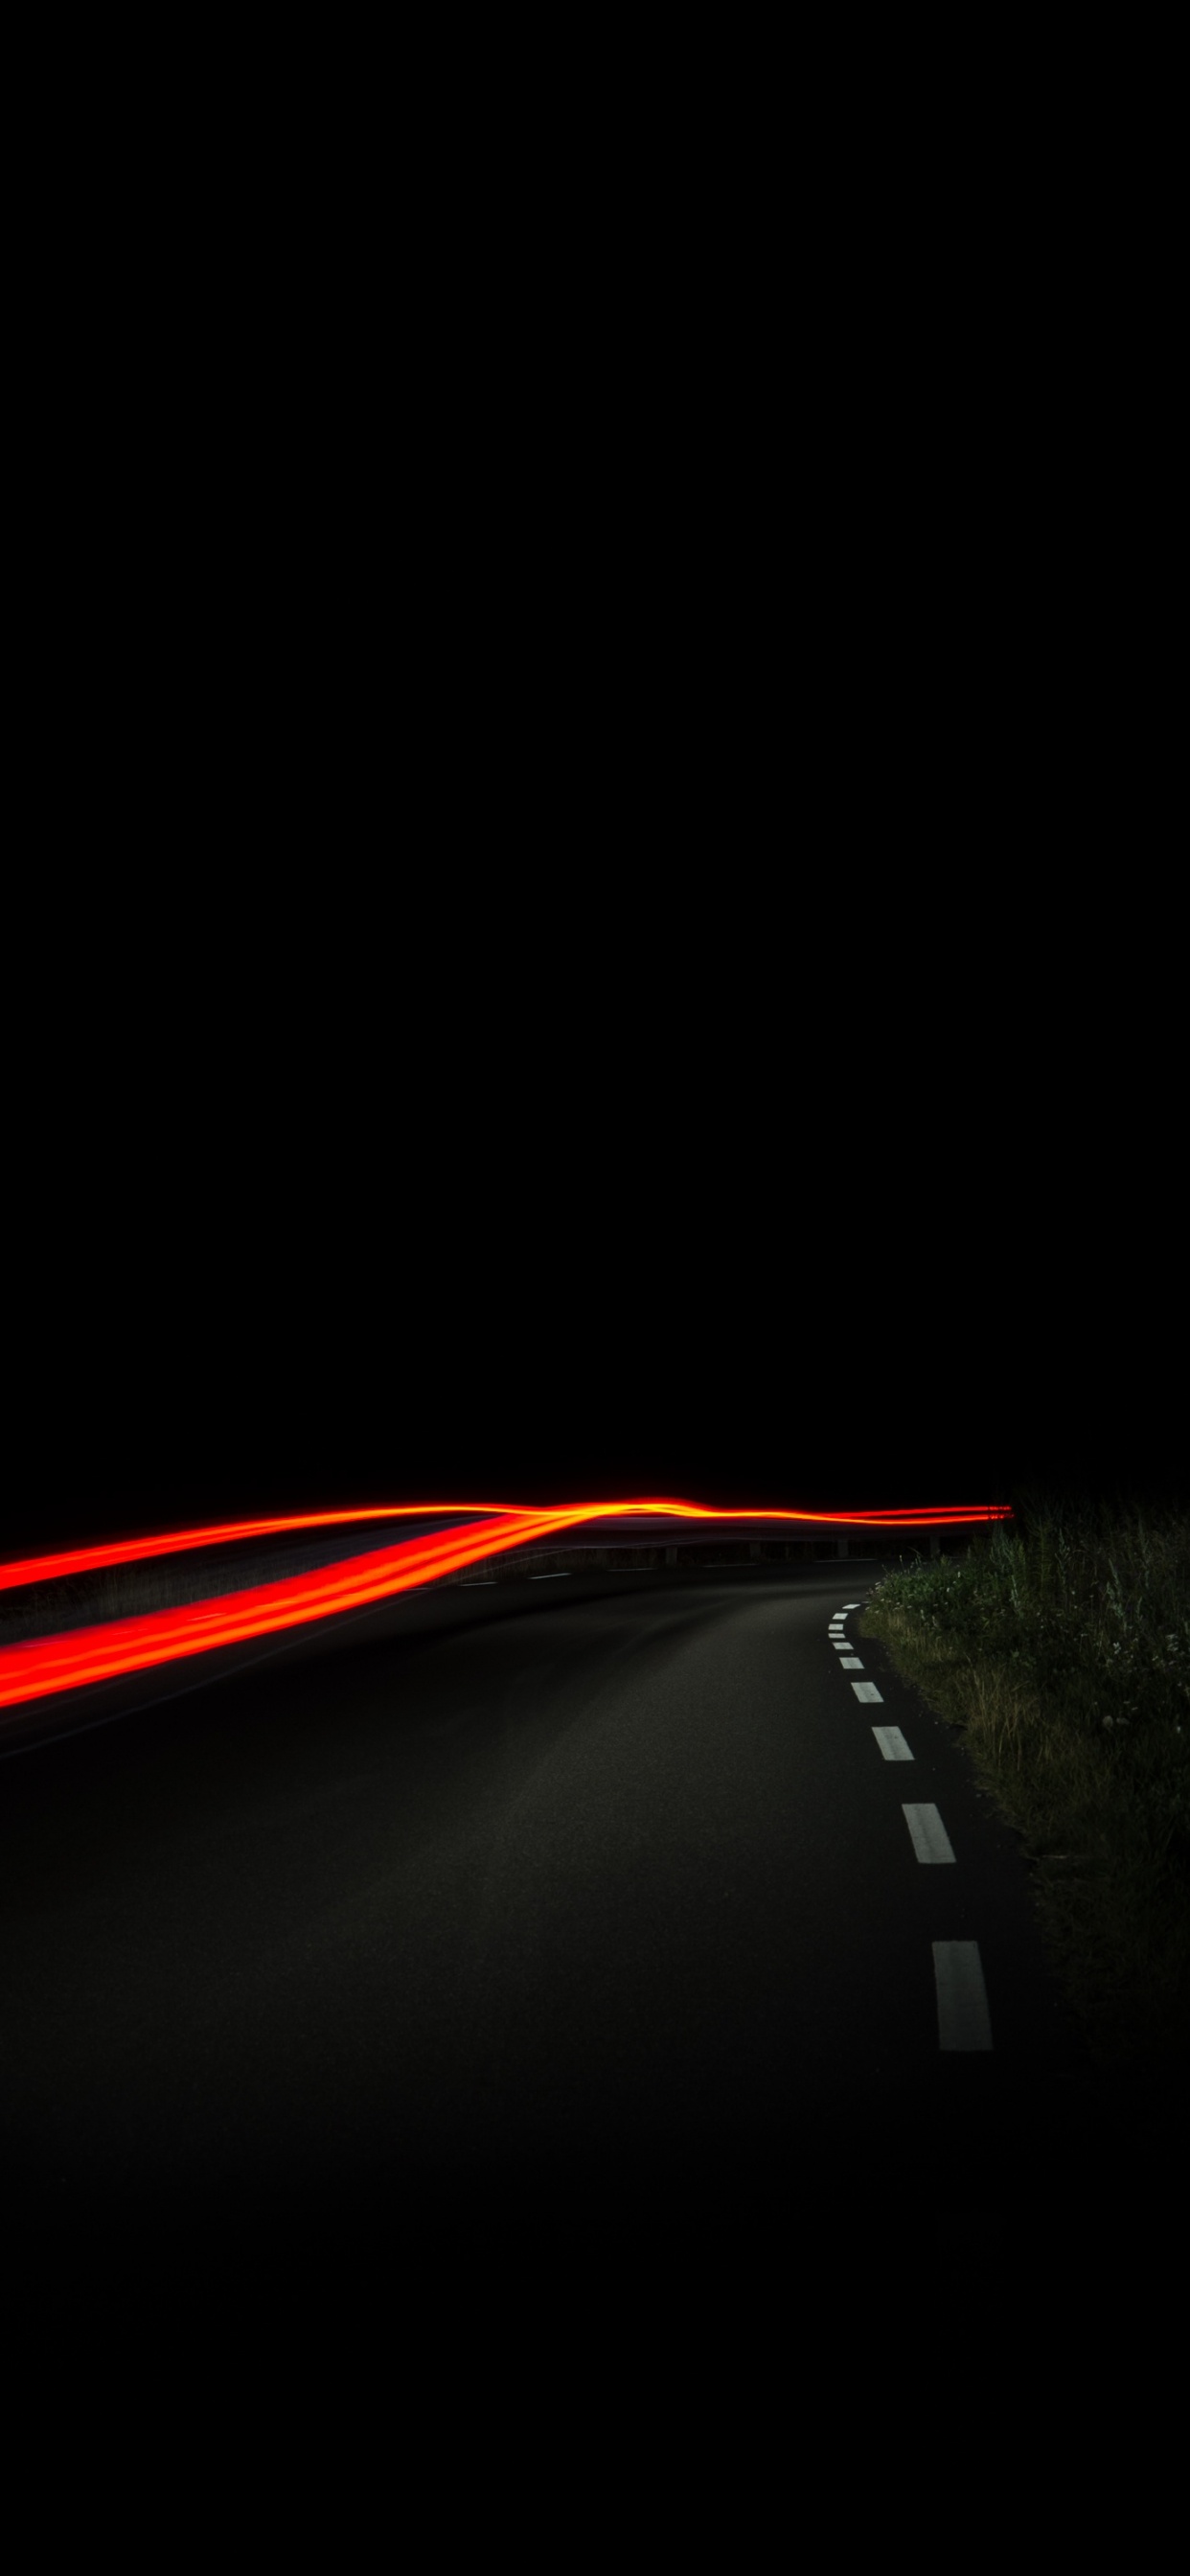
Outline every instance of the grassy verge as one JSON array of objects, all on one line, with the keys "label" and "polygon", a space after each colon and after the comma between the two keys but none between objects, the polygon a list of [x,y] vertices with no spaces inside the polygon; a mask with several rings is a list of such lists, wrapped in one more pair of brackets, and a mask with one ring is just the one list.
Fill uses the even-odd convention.
[{"label": "grassy verge", "polygon": [[1102,2078],[1120,2096],[1158,2095],[1180,2112],[1190,2098],[1190,1515],[1134,1507],[1096,1508],[1034,1498],[1019,1511],[1017,1529],[982,1532],[963,1558],[902,1566],[879,1581],[858,1626],[885,1645],[896,1668],[946,1721],[961,1729],[979,1780],[1023,1840],[1051,1953]]}]

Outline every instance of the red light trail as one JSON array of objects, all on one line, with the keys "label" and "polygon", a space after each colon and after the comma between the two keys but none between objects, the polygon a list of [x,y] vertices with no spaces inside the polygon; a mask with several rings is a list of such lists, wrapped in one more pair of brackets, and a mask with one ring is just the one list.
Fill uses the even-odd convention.
[{"label": "red light trail", "polygon": [[172,1608],[0,1647],[0,1707],[11,1706],[379,1603],[489,1557],[603,1519],[647,1518],[788,1523],[886,1531],[954,1527],[1012,1518],[1008,1506],[846,1513],[714,1507],[675,1501],[637,1500],[533,1508],[443,1504],[391,1506],[228,1523],[49,1555],[0,1565],[0,1591],[252,1537],[457,1513],[475,1517],[304,1574]]}]

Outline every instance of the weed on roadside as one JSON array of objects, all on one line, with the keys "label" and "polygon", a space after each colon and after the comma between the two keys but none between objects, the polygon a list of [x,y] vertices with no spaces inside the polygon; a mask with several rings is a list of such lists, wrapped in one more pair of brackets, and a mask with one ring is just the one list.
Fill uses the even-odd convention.
[{"label": "weed on roadside", "polygon": [[893,1570],[873,1589],[859,1626],[885,1644],[896,1666],[941,1716],[962,1729],[979,1781],[1024,1840],[1047,1938],[1094,2057],[1106,2071],[1148,2070],[1179,2085],[1190,2083],[1190,1518],[1134,1506],[1110,1511],[1034,1502],[1023,1529],[998,1524],[981,1534],[962,1563],[943,1558]]}]

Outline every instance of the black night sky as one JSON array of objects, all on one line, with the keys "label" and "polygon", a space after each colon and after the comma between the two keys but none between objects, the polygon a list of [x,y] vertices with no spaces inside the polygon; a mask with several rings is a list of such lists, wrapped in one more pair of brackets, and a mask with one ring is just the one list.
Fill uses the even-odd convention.
[{"label": "black night sky", "polygon": [[676,191],[651,147],[613,222],[602,149],[571,182],[569,125],[478,177],[450,122],[398,220],[385,150],[325,187],[269,109],[270,149],[296,156],[284,182],[257,149],[212,193],[204,128],[192,170],[171,124],[102,161],[102,183],[40,219],[54,267],[27,421],[39,479],[13,697],[3,995],[3,1544],[8,1552],[199,1515],[397,1500],[675,1494],[823,1507],[998,1499],[1028,1478],[1168,1494],[1186,1486],[1181,950],[1168,904],[1173,689],[1144,567],[1166,556],[1146,485],[1088,444],[1100,396],[1081,375],[1026,213],[1011,262],[1001,206],[940,228],[928,169],[909,268],[933,280],[911,313],[898,252],[882,285],[866,219],[837,204],[791,261],[782,151],[766,177],[751,149],[736,244],[698,146]]},{"label": "black night sky", "polygon": [[[1035,547],[1028,495],[989,518],[934,490],[907,448],[881,501],[817,421],[818,466],[759,455],[691,515],[661,451],[648,493],[622,460],[623,506],[587,509],[596,446],[493,444],[485,476],[461,431],[443,448],[430,404],[396,474],[379,398],[346,410],[324,455],[330,405],[285,404],[286,355],[245,333],[245,442],[217,443],[166,408],[140,446],[102,428],[57,478],[14,728],[24,749],[4,977],[4,1388],[0,1542],[8,1554],[199,1518],[395,1501],[677,1497],[834,1508],[1008,1499],[1023,1480],[1174,1493],[1187,1484],[1177,954],[1150,877],[1162,848],[1159,672],[1120,653],[1107,602]],[[94,361],[118,391],[145,362],[133,326]]]},{"label": "black night sky", "polygon": [[1051,949],[983,941],[979,889],[959,886],[931,916],[946,945],[922,952],[922,899],[838,869],[801,884],[791,861],[699,877],[583,865],[564,881],[490,863],[483,887],[398,817],[368,862],[340,816],[341,864],[303,875],[277,852],[165,882],[146,916],[143,886],[108,873],[39,929],[11,1098],[2,1549],[8,1556],[210,1518],[393,1501],[627,1499],[636,1494],[835,1509],[1010,1499],[1027,1482],[1173,1496],[1185,1488],[1186,1377],[1176,1278],[1151,1208],[1162,1187],[1160,1118],[1145,1125],[1141,1061],[1101,1084],[1070,1007],[1046,1021]]}]

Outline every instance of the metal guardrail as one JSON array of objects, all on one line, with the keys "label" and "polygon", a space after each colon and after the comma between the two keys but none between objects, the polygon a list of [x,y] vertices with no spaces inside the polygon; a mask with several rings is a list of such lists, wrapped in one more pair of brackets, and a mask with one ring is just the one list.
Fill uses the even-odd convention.
[{"label": "metal guardrail", "polygon": [[638,1571],[757,1564],[846,1562],[885,1562],[918,1552],[934,1557],[970,1540],[971,1528],[900,1533],[858,1531],[794,1539],[740,1538],[737,1525],[728,1524],[724,1536],[611,1542],[605,1537],[573,1539],[561,1547],[505,1551],[441,1578],[442,1584],[467,1584],[520,1579],[549,1572]]}]

